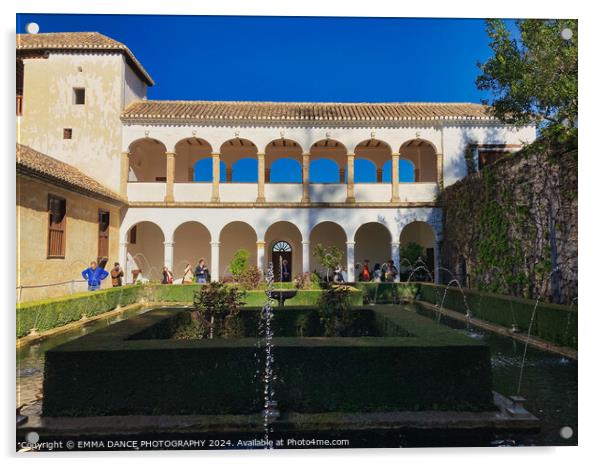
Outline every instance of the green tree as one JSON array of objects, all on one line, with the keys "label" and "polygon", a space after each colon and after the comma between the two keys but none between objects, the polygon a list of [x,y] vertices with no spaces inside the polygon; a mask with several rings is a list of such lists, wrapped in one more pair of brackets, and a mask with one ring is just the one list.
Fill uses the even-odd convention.
[{"label": "green tree", "polygon": [[329,281],[329,270],[339,266],[343,257],[343,251],[335,246],[324,246],[320,243],[317,243],[312,252],[314,257],[316,257],[321,266],[325,268],[326,270],[327,281]]},{"label": "green tree", "polygon": [[249,267],[249,261],[250,253],[245,249],[240,249],[235,253],[233,258],[229,265],[230,270],[234,279],[238,282],[240,281],[243,274]]},{"label": "green tree", "polygon": [[511,31],[502,20],[492,19],[486,21],[486,30],[491,40],[490,45],[494,55],[484,63],[477,63],[482,73],[476,80],[477,89],[490,92],[493,98],[482,102],[492,106],[493,115],[503,122],[519,125],[535,121],[542,131],[552,130],[556,132],[560,128],[567,128],[568,132],[575,131],[578,115],[577,54],[577,20],[551,20],[533,19],[519,20],[515,21],[517,32]]},{"label": "green tree", "polygon": [[400,263],[406,263],[406,259],[410,264],[414,264],[420,258],[424,258],[425,256],[423,247],[417,243],[413,242],[409,242],[404,246],[400,249]]}]

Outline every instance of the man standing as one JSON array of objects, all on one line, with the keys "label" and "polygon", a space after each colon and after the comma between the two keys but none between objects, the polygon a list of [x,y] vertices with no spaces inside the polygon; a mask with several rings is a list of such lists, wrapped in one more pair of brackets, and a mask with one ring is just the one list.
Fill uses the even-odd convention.
[{"label": "man standing", "polygon": [[101,283],[108,275],[108,272],[101,268],[97,267],[97,263],[94,261],[92,261],[89,268],[85,269],[82,273],[83,278],[88,281],[88,291],[96,291],[100,289]]},{"label": "man standing", "polygon": [[114,287],[118,287],[122,286],[122,278],[124,275],[123,269],[121,268],[119,263],[115,261],[114,267],[111,271],[110,273],[112,281],[112,286]]}]

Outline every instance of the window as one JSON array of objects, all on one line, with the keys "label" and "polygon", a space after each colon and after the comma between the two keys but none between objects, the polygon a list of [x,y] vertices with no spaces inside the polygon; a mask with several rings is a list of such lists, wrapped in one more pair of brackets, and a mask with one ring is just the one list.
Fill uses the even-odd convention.
[{"label": "window", "polygon": [[85,89],[83,88],[73,88],[73,104],[78,105],[84,105],[85,103]]},{"label": "window", "polygon": [[288,252],[292,251],[290,244],[284,241],[277,241],[279,242],[275,243],[272,249],[273,252]]},{"label": "window", "polygon": [[108,259],[109,249],[109,237],[110,215],[109,211],[104,211],[100,210],[98,216],[99,231],[98,236],[98,262],[100,263],[103,261]]},{"label": "window", "polygon": [[64,128],[63,131],[63,139],[72,139],[72,129],[70,128]]},{"label": "window", "polygon": [[48,243],[47,258],[64,258],[65,254],[66,232],[65,234],[66,220],[66,200],[49,194],[48,201],[49,223]]},{"label": "window", "polygon": [[130,230],[129,237],[129,243],[132,244],[136,244],[137,238],[137,226],[133,226]]}]

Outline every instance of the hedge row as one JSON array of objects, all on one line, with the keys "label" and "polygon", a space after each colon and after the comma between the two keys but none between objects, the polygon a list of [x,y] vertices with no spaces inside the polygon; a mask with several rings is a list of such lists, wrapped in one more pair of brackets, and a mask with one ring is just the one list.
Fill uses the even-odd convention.
[{"label": "hedge row", "polygon": [[413,300],[418,292],[419,285],[415,283],[392,283],[388,282],[384,283],[366,282],[357,282],[354,286],[362,292],[363,300],[364,304],[371,303],[382,304],[399,303],[405,300]]},{"label": "hedge row", "polygon": [[24,336],[33,329],[40,332],[68,324],[84,317],[92,317],[114,309],[119,306],[128,305],[137,302],[142,287],[133,285],[116,288],[112,288],[93,292],[85,292],[62,297],[18,304],[16,310],[16,329],[17,337]]},{"label": "hedge row", "polygon": [[[536,301],[502,295],[492,294],[469,289],[463,290],[466,298],[466,303],[459,288],[450,287],[445,294],[445,286],[422,283],[420,287],[420,296],[422,300],[439,305],[444,298],[443,307],[460,312],[466,313],[466,304],[470,310],[475,317],[510,328],[514,325],[524,332],[528,331]],[[577,308],[543,302],[538,303],[531,334],[545,340],[563,346],[577,348],[578,318]]]},{"label": "hedge row", "polygon": [[[16,309],[17,315],[17,338],[27,335],[33,328],[39,332],[62,326],[78,320],[84,316],[91,317],[113,310],[118,306],[124,306],[135,303],[144,298],[149,301],[165,303],[176,302],[188,302],[192,303],[194,294],[202,285],[193,284],[187,285],[165,285],[152,284],[148,285],[131,285],[118,288],[113,288],[92,292],[87,292],[56,298],[19,304]],[[285,306],[312,306],[316,304],[322,292],[321,290],[300,290],[295,297],[285,301]],[[252,307],[263,306],[267,297],[265,291],[255,290],[247,292],[245,299],[245,306]],[[353,290],[351,294],[351,304],[357,306],[362,304],[362,294],[357,290]]]},{"label": "hedge row", "polygon": [[[480,411],[492,409],[492,381],[489,348],[415,313],[396,309],[381,309],[377,306],[358,310],[376,316],[373,320],[381,322],[380,327],[392,331],[383,337],[337,338],[275,338],[276,399],[281,412],[350,412],[442,410],[463,410]],[[150,340],[130,339],[165,320],[177,317],[178,310],[156,309],[51,349],[46,354],[44,390],[44,416],[124,415],[135,414],[257,414],[263,407],[262,385],[256,374],[258,367],[256,338],[185,340],[154,339]],[[296,322],[305,310],[294,312]],[[288,314],[289,310],[277,308],[276,313]]]}]

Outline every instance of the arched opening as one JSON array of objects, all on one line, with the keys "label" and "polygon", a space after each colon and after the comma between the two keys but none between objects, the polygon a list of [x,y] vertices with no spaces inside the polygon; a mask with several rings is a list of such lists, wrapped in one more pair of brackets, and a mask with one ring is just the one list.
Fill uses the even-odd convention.
[{"label": "arched opening", "polygon": [[421,139],[414,139],[404,143],[400,149],[400,160],[405,159],[412,163],[414,167],[414,180],[417,182],[437,182],[437,162],[436,149],[434,145],[428,141]]},{"label": "arched opening", "polygon": [[190,265],[193,272],[200,259],[204,259],[208,268],[210,268],[211,256],[211,236],[209,231],[205,226],[198,222],[194,221],[190,221],[182,224],[177,227],[173,235],[174,246],[173,271],[174,279],[178,281],[182,279],[187,265]]},{"label": "arched opening", "polygon": [[355,158],[354,163],[354,183],[374,183],[378,182],[378,172],[377,165],[372,161],[368,159],[361,159]]},{"label": "arched opening", "polygon": [[131,143],[129,147],[129,165],[128,182],[166,182],[166,146],[160,141],[150,138],[143,138]]},{"label": "arched opening", "polygon": [[[202,139],[193,137],[184,139],[178,142],[175,147],[175,171],[174,182],[179,183],[198,181],[211,181],[212,175],[212,166],[211,161],[212,147],[208,142]],[[201,160],[205,161],[200,165],[197,163]],[[199,168],[202,167],[202,172]]]},{"label": "arched opening", "polygon": [[302,183],[302,168],[301,163],[293,159],[287,158],[280,158],[272,163],[269,172],[269,183]]},{"label": "arched opening", "polygon": [[[391,259],[391,235],[387,227],[380,223],[376,222],[371,222],[361,225],[356,232],[354,237],[355,245],[356,279],[359,279],[359,273],[366,262],[372,274],[376,265],[382,266],[383,263]],[[359,269],[356,265],[359,264]]]},{"label": "arched opening", "polygon": [[334,160],[322,158],[324,159],[311,160],[310,165],[310,179],[312,183],[340,183],[340,168]]},{"label": "arched opening", "polygon": [[[276,281],[292,281],[297,275],[302,273],[303,258],[302,255],[302,236],[297,226],[287,221],[281,221],[273,224],[267,229],[265,236],[266,257],[267,261],[272,261]],[[287,261],[280,270],[280,260],[281,256],[283,261]],[[286,247],[287,243],[290,248]]]},{"label": "arched opening", "polygon": [[162,229],[155,223],[148,221],[143,221],[134,225],[128,230],[127,237],[127,255],[125,267],[126,283],[131,283],[137,280],[160,280],[162,277],[162,273],[164,265],[164,246],[165,238]]},{"label": "arched opening", "polygon": [[[255,175],[253,179],[255,183],[257,180],[257,154],[258,150],[255,144],[250,140],[236,137],[223,143],[220,149],[220,158],[225,164],[225,182],[234,182],[234,165],[242,159],[250,159],[255,161]],[[240,170],[237,174],[237,179],[242,176]]]},{"label": "arched opening", "polygon": [[258,179],[258,163],[257,159],[249,158],[242,158],[232,164],[232,183],[257,183]]},{"label": "arched opening", "polygon": [[[347,155],[347,149],[341,142],[331,139],[326,139],[315,142],[310,149],[310,168],[309,179],[310,183],[345,183],[345,174]],[[335,173],[335,163],[337,171]]]},{"label": "arched opening", "polygon": [[[197,182],[212,182],[213,178],[213,162],[211,157],[206,158],[201,158],[195,162],[192,168],[193,172],[193,176],[192,181]],[[220,183],[225,182],[226,178],[226,166],[224,162],[220,160]]]},{"label": "arched opening", "polygon": [[297,142],[289,139],[282,138],[274,140],[267,144],[265,151],[265,178],[266,182],[275,183],[302,183],[302,148]]},{"label": "arched opening", "polygon": [[357,165],[354,166],[354,175],[356,183],[380,183],[384,182],[383,177],[383,167],[387,162],[391,160],[392,151],[389,145],[385,142],[374,138],[360,142],[355,149],[355,155],[356,163],[360,160],[365,160],[373,163],[374,169],[372,173],[372,168],[369,164]]},{"label": "arched opening", "polygon": [[404,268],[400,271],[403,279],[403,274],[410,266],[417,267],[421,265],[427,268],[429,273],[417,271],[415,275],[418,280],[430,280],[435,274],[435,260],[434,251],[436,239],[435,233],[431,225],[426,222],[420,221],[413,221],[405,226],[400,235],[400,266]]},{"label": "arched opening", "polygon": [[[313,255],[313,249],[318,243],[325,247],[329,247],[334,246],[340,250],[343,254],[339,264],[346,272],[347,256],[346,246],[347,238],[344,229],[339,225],[331,221],[327,221],[317,224],[312,230],[310,234],[311,255],[310,260],[310,270],[317,273],[324,278],[326,277],[326,269],[319,263],[319,259]],[[329,270],[329,276],[332,280],[332,270]]]},{"label": "arched opening", "polygon": [[237,251],[243,249],[249,252],[249,266],[257,266],[257,236],[255,230],[249,224],[239,221],[234,221],[223,227],[220,233],[220,278],[231,279],[232,273],[230,269],[230,265]]},{"label": "arched opening", "polygon": [[[406,159],[399,159],[399,182],[415,182],[415,171],[414,164],[410,161]],[[383,182],[391,183],[391,174],[392,162],[388,160],[383,166]]]}]

